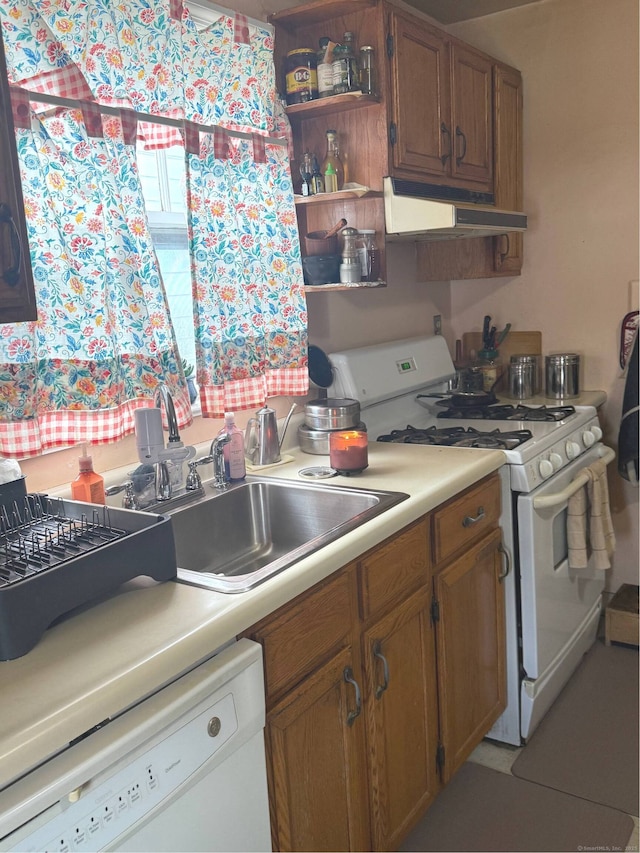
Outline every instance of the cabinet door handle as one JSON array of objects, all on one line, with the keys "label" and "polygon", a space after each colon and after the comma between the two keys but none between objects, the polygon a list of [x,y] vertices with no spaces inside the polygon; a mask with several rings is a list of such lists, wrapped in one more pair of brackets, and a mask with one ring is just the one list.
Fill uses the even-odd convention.
[{"label": "cabinet door handle", "polygon": [[462,130],[457,126],[455,132],[457,138],[462,138],[463,144],[463,150],[461,154],[456,157],[456,164],[459,166],[464,159],[466,155],[467,149],[467,142],[466,137]]},{"label": "cabinet door handle", "polygon": [[498,581],[501,582],[507,577],[511,569],[511,561],[509,553],[502,543],[499,543],[498,549],[501,554],[504,558],[505,567],[503,572],[499,573],[498,577]]},{"label": "cabinet door handle", "polygon": [[509,234],[504,234],[506,235],[502,235],[505,243],[505,247],[504,252],[500,252],[502,262],[508,256],[510,249],[510,238]]},{"label": "cabinet door handle", "polygon": [[378,639],[373,646],[373,655],[382,662],[383,670],[383,683],[377,686],[375,693],[376,699],[380,699],[382,695],[387,689],[389,685],[389,667],[388,662],[382,652],[381,647],[381,643]]},{"label": "cabinet door handle", "polygon": [[355,720],[360,714],[362,709],[361,698],[361,692],[358,684],[353,677],[353,672],[351,667],[345,667],[343,673],[344,681],[349,684],[353,685],[355,690],[356,702],[356,709],[348,712],[347,719],[347,725],[351,726]]},{"label": "cabinet door handle", "polygon": [[441,134],[448,136],[449,142],[448,149],[448,153],[442,154],[441,159],[442,165],[445,166],[447,160],[451,157],[452,151],[452,147],[451,134],[449,129],[443,121],[441,124]]},{"label": "cabinet door handle", "polygon": [[0,223],[8,223],[11,227],[11,246],[14,263],[2,273],[2,277],[9,286],[13,287],[19,282],[22,257],[22,246],[18,230],[10,208],[6,203],[0,203]]},{"label": "cabinet door handle", "polygon": [[481,505],[478,509],[478,513],[475,517],[467,516],[463,519],[462,523],[463,527],[467,528],[472,526],[482,520],[485,516],[485,510]]}]

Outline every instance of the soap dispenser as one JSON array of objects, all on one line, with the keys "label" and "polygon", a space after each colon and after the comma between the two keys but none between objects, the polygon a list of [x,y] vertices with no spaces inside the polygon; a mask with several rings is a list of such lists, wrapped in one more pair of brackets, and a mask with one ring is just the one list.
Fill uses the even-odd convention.
[{"label": "soap dispenser", "polygon": [[103,477],[94,471],[93,466],[92,457],[87,454],[87,446],[83,444],[82,454],[79,458],[79,473],[75,480],[71,483],[71,490],[72,498],[75,500],[99,504],[105,504],[106,502]]}]

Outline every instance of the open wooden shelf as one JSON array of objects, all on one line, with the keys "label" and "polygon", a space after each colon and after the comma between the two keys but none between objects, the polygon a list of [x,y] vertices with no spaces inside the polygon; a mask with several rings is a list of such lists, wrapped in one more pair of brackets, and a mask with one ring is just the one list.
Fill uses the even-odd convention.
[{"label": "open wooden shelf", "polygon": [[386,281],[377,281],[375,282],[356,282],[348,284],[340,283],[333,283],[318,285],[305,285],[304,289],[306,293],[316,292],[341,291],[347,291],[357,289],[369,289],[382,288],[387,286]]},{"label": "open wooden shelf", "polygon": [[373,95],[366,95],[359,91],[353,91],[329,96],[287,106],[284,110],[290,119],[303,118],[314,118],[369,106],[380,103],[379,98]]}]

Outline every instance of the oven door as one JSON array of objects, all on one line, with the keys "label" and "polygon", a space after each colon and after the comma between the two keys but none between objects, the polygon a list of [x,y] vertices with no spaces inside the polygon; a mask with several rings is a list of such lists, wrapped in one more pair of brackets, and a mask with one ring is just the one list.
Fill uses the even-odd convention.
[{"label": "oven door", "polygon": [[602,457],[609,463],[616,455],[610,448],[598,443],[531,493],[518,495],[517,504],[522,632],[522,660],[526,679],[549,678],[552,671],[562,666],[562,659],[570,654],[587,625],[591,626],[599,610],[605,578],[603,571],[594,569],[591,559],[586,569],[573,569],[568,566],[567,515],[568,500],[587,479],[579,476],[581,470]]}]

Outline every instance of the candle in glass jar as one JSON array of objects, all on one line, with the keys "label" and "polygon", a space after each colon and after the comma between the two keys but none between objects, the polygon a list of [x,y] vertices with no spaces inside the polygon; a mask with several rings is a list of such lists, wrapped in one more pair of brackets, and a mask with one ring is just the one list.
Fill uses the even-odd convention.
[{"label": "candle in glass jar", "polygon": [[366,432],[359,430],[351,430],[347,431],[334,431],[329,434],[330,465],[333,469],[344,474],[357,473],[368,467],[368,438]]}]

